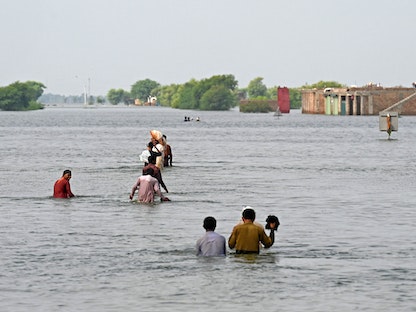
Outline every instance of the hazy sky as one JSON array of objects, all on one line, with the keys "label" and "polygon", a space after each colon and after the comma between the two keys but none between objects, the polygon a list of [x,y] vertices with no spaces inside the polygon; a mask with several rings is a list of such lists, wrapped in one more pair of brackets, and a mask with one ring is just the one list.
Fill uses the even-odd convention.
[{"label": "hazy sky", "polygon": [[361,86],[369,82],[380,83],[385,87],[402,85],[409,88],[416,79],[416,0],[350,0],[175,0],[0,0],[0,87],[16,81],[36,80],[48,86],[44,93],[71,95],[81,94],[86,84],[93,95],[105,95],[112,87],[128,90],[136,81],[149,78],[163,84],[184,83],[193,78],[198,80],[221,74],[233,74],[239,83],[239,87],[246,87],[252,79],[262,76],[267,87],[278,86],[298,87],[306,83],[311,84],[323,79]]}]

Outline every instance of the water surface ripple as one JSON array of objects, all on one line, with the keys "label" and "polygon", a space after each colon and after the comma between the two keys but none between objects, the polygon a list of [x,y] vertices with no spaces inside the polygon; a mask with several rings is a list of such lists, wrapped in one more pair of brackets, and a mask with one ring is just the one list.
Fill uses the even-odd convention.
[{"label": "water surface ripple", "polygon": [[[221,112],[195,112],[156,107],[117,107],[92,109],[52,107],[42,111],[26,112],[0,112],[0,264],[0,311],[309,311],[416,311],[415,293],[416,285],[416,200],[414,189],[416,182],[416,118],[407,116],[399,119],[399,130],[388,141],[386,133],[378,131],[378,116],[330,116],[302,115],[298,110],[278,118],[270,114],[242,114],[237,111]],[[228,238],[245,204],[253,206],[261,223],[271,213],[279,215],[281,224],[275,245],[257,256],[236,256],[231,250],[225,258],[197,258],[194,253],[195,241],[203,234],[202,219],[210,214],[218,219],[217,231]],[[142,167],[138,157],[148,141],[150,129],[158,129],[166,134],[174,152],[174,167],[162,171],[172,202],[143,205],[130,202],[128,195]],[[67,167],[73,170],[72,188],[77,197],[70,200],[51,199],[53,183]],[[185,116],[198,116],[202,121],[183,122]]]}]

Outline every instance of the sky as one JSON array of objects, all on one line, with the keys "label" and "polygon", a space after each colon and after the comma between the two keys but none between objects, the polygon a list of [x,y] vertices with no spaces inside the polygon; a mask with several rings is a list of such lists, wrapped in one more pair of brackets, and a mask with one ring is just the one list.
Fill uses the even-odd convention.
[{"label": "sky", "polygon": [[93,95],[106,95],[110,89],[123,89],[129,92],[132,85],[139,80],[150,79],[163,85],[182,84],[192,79],[200,80],[217,75],[234,75],[239,88],[246,88],[251,80],[260,76],[267,87],[281,86],[296,87],[321,81],[336,81],[343,84],[362,86],[370,82],[389,87],[399,86],[410,87],[416,79],[416,0],[350,0],[146,0],[0,0],[0,87],[18,81],[35,80],[47,86],[44,92],[65,95],[80,95],[86,90]]}]

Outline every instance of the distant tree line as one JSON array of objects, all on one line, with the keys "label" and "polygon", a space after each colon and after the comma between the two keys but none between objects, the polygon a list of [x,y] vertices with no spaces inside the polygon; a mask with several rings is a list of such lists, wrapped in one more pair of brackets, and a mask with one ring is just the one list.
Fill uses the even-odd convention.
[{"label": "distant tree line", "polygon": [[[148,97],[157,97],[159,105],[175,108],[184,109],[217,110],[227,110],[238,105],[240,100],[248,99],[252,100],[253,105],[249,107],[252,112],[266,112],[271,110],[270,106],[264,101],[277,100],[277,92],[278,86],[268,88],[263,82],[263,77],[258,77],[253,79],[246,88],[237,88],[238,83],[235,79],[233,75],[217,75],[207,79],[197,80],[193,79],[183,84],[172,84],[164,86],[153,80],[147,79],[138,81],[131,86],[131,90],[127,91],[122,89],[112,89],[108,92],[106,97],[109,102],[115,105],[120,103],[131,104],[138,102],[142,104],[148,102]],[[302,89],[322,88],[331,87],[342,87],[342,84],[332,81],[321,81],[311,85],[306,85],[296,88],[289,88],[290,102],[291,109],[296,109],[301,108]]]},{"label": "distant tree line", "polygon": [[238,97],[237,82],[233,75],[217,75],[207,79],[197,80],[193,79],[184,84],[174,84],[163,86],[157,82],[149,79],[141,80],[133,84],[130,91],[126,91],[122,89],[111,89],[107,94],[107,98],[110,103],[115,104],[121,103],[128,104],[132,104],[136,102],[144,103],[148,102],[149,97],[156,97],[160,105],[174,108],[185,109],[214,110],[227,110],[238,105]]},{"label": "distant tree line", "polygon": [[[96,97],[89,95],[85,100],[85,95],[73,96],[68,96],[48,94],[43,95],[43,91],[46,87],[41,83],[33,81],[23,82],[17,82],[5,87],[0,87],[0,110],[26,110],[43,108],[42,103],[63,103],[67,104],[78,103],[83,103],[87,100],[87,104],[108,102],[115,105],[122,103],[128,105],[137,103],[144,104],[152,97],[156,97],[158,105],[175,108],[184,109],[211,110],[228,110],[238,105],[241,100],[250,100],[250,105],[245,107],[248,112],[267,112],[271,110],[269,100],[277,101],[277,86],[267,88],[261,76],[250,81],[247,88],[238,88],[238,83],[233,75],[216,75],[209,78],[198,80],[193,79],[183,84],[172,84],[164,86],[151,79],[140,80],[133,84],[129,91],[121,89],[110,89],[105,97],[100,96]],[[311,85],[306,85],[296,88],[289,88],[291,109],[301,108],[301,90],[306,89],[334,87],[345,87],[345,85],[332,81],[320,81]]]}]

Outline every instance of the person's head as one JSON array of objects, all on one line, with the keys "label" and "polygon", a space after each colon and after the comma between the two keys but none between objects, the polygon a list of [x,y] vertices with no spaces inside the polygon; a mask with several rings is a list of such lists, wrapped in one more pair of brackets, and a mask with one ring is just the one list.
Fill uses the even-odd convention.
[{"label": "person's head", "polygon": [[156,156],[154,155],[152,155],[148,157],[148,163],[155,164],[156,164]]},{"label": "person's head", "polygon": [[216,227],[216,219],[214,217],[210,216],[209,216],[204,219],[203,226],[206,231],[214,231]]},{"label": "person's head", "polygon": [[152,149],[154,145],[153,146],[153,142],[150,141],[147,145],[147,147],[150,151]]},{"label": "person's head", "polygon": [[144,175],[149,175],[153,176],[154,174],[154,170],[151,168],[147,168],[144,173]]},{"label": "person's head", "polygon": [[242,214],[243,219],[254,221],[255,219],[255,211],[251,208],[248,208],[244,209],[244,210]]},{"label": "person's head", "polygon": [[62,176],[67,179],[69,180],[71,178],[72,174],[70,170],[67,169],[63,171],[63,175]]}]

